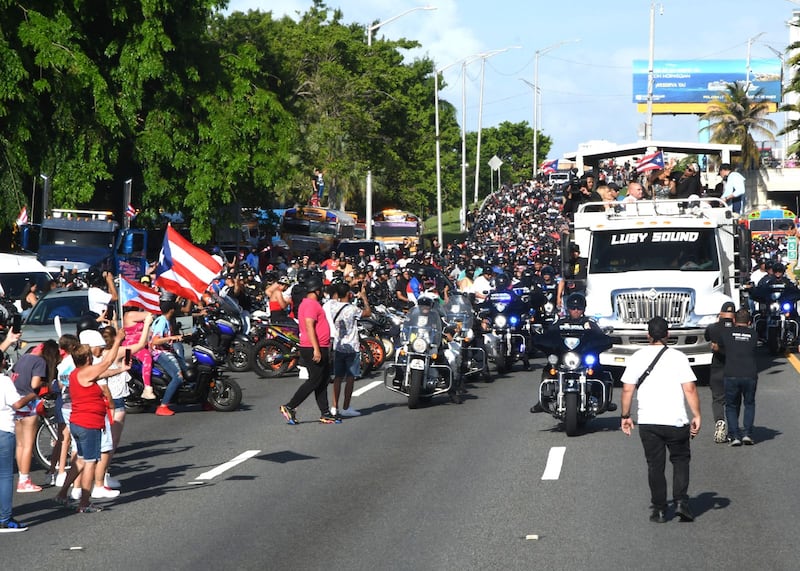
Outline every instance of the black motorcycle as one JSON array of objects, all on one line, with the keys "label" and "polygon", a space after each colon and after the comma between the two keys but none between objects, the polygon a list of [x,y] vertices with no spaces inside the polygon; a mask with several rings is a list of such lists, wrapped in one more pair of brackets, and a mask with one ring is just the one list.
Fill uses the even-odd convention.
[{"label": "black motorcycle", "polygon": [[530,340],[530,322],[534,314],[528,303],[523,300],[521,295],[513,290],[491,292],[477,314],[484,319],[484,345],[490,359],[494,361],[497,372],[501,375],[509,371],[517,360],[522,360],[527,366]]},{"label": "black motorcycle", "polygon": [[617,410],[612,401],[613,380],[609,371],[600,371],[599,354],[613,345],[611,339],[603,333],[595,329],[576,329],[562,330],[557,327],[550,327],[542,333],[533,337],[533,345],[547,354],[547,361],[544,367],[539,388],[539,402],[542,409],[564,423],[565,430],[568,436],[575,436],[581,427],[592,418],[607,411]]},{"label": "black motorcycle", "polygon": [[[194,345],[192,349],[192,357],[187,365],[187,371],[183,382],[175,394],[174,402],[180,404],[196,404],[209,403],[214,410],[222,412],[229,412],[238,408],[242,399],[242,390],[237,382],[220,374],[220,368],[223,363],[211,349],[202,345]],[[130,377],[128,384],[131,392],[125,400],[126,412],[141,412],[156,401],[142,399],[144,384],[142,380],[142,363],[134,358],[129,371]],[[154,361],[151,379],[152,388],[158,399],[162,399],[172,377]]]},{"label": "black motorcycle", "polygon": [[771,355],[778,355],[783,353],[790,347],[796,346],[800,337],[800,321],[797,310],[797,302],[800,297],[800,290],[793,286],[782,282],[777,282],[757,287],[750,296],[759,303],[759,310],[754,317],[754,323],[759,336],[764,339]]},{"label": "black motorcycle", "polygon": [[228,296],[223,296],[218,299],[218,305],[206,308],[206,314],[197,319],[195,333],[197,342],[211,349],[215,354],[218,360],[223,361],[232,372],[244,372],[252,369],[255,354],[254,344],[248,335],[250,324],[249,316],[241,308],[235,300]]}]

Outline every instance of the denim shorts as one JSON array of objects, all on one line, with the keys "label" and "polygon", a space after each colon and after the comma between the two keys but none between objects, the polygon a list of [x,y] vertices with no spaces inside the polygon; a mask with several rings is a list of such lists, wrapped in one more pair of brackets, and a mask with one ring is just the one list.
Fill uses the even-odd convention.
[{"label": "denim shorts", "polygon": [[105,429],[102,431],[100,449],[101,453],[113,452],[113,440],[111,432],[109,419],[106,415],[105,422]]},{"label": "denim shorts", "polygon": [[360,376],[360,353],[348,353],[336,351],[334,354],[334,378],[340,378],[351,377],[355,378]]},{"label": "denim shorts", "polygon": [[70,427],[71,435],[77,446],[78,457],[88,462],[96,462],[100,459],[101,437],[103,431],[100,429],[93,429],[85,428],[70,422]]},{"label": "denim shorts", "polygon": [[115,407],[115,409],[120,410],[124,410],[125,406],[125,399],[126,398],[123,397],[119,398],[115,398],[113,399],[113,403]]}]

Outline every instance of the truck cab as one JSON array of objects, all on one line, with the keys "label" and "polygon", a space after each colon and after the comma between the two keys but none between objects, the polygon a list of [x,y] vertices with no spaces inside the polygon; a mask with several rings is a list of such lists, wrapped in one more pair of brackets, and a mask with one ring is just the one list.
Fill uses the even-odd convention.
[{"label": "truck cab", "polygon": [[614,346],[599,357],[602,365],[624,367],[632,354],[647,343],[647,323],[652,317],[661,316],[670,323],[669,344],[685,353],[692,365],[710,365],[712,348],[704,339],[705,328],[717,320],[720,307],[728,300],[739,306],[741,285],[749,269],[749,240],[744,227],[739,224],[737,216],[718,199],[690,202],[679,200],[640,201],[610,206],[597,203],[582,204],[574,218],[574,239],[587,258],[586,284],[587,314],[594,317],[614,338]]}]

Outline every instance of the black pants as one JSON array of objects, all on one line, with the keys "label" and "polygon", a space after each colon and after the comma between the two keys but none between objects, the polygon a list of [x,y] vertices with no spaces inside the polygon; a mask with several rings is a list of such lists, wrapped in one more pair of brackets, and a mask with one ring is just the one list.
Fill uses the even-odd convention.
[{"label": "black pants", "polygon": [[723,366],[713,364],[710,366],[709,381],[709,385],[712,397],[712,410],[715,422],[726,418],[725,411],[725,387],[723,374],[724,370]]},{"label": "black pants", "polygon": [[327,390],[329,382],[330,370],[330,357],[328,348],[321,348],[321,359],[319,363],[313,362],[313,348],[299,347],[301,365],[307,368],[310,377],[299,387],[294,395],[287,405],[291,408],[296,408],[314,391],[316,399],[321,415],[329,411],[329,403],[327,395]]},{"label": "black pants", "polygon": [[690,438],[690,429],[689,425],[681,427],[639,424],[639,432],[648,466],[648,480],[651,493],[651,503],[654,508],[666,509],[667,503],[667,484],[665,475],[666,453],[667,448],[670,454],[670,461],[673,466],[673,496],[676,501],[688,499],[689,469],[691,455],[689,442]]}]

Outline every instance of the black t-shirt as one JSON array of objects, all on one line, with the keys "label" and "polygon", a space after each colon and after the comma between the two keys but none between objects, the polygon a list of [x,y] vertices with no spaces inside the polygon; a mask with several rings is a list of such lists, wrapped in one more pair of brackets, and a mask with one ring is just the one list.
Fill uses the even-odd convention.
[{"label": "black t-shirt", "polygon": [[[704,336],[706,341],[707,341],[721,345],[722,341],[722,336],[725,331],[733,327],[733,321],[730,319],[725,319],[712,324],[711,324],[706,328]],[[713,351],[711,365],[714,366],[723,367],[725,362],[725,354],[721,351]]]},{"label": "black t-shirt", "polygon": [[755,330],[746,326],[737,325],[724,330],[721,337],[721,345],[724,349],[725,356],[724,377],[757,378],[757,368],[755,355],[757,343],[757,336]]}]

